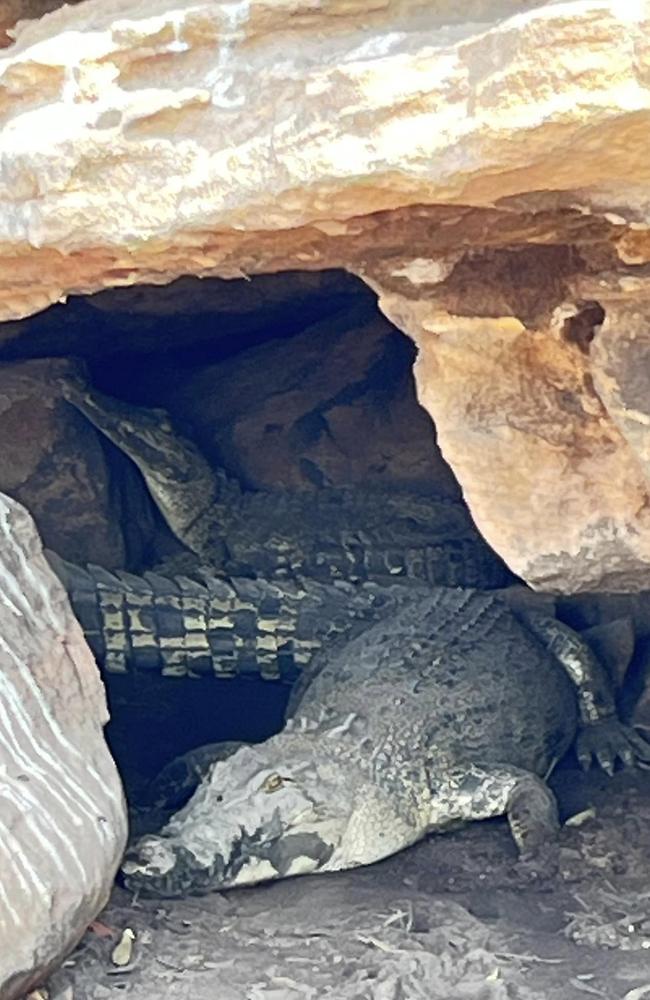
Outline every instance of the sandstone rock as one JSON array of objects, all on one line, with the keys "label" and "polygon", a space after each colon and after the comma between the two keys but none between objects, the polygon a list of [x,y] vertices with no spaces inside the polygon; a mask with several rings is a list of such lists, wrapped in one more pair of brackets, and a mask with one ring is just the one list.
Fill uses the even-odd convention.
[{"label": "sandstone rock", "polygon": [[[649,487],[636,450],[632,448],[597,391],[590,352],[566,336],[566,315],[547,295],[544,306],[513,303],[515,315],[452,315],[440,307],[433,293],[430,302],[414,302],[395,294],[385,294],[381,304],[395,322],[412,331],[420,352],[415,370],[419,398],[435,420],[440,446],[460,482],[478,528],[514,571],[534,587],[567,593],[595,590],[642,590],[650,587],[650,520]],[[476,265],[476,285],[480,293],[480,259]],[[533,318],[537,307],[539,326]]]},{"label": "sandstone rock", "polygon": [[40,18],[45,14],[62,6],[64,2],[74,4],[81,0],[3,0],[0,4],[0,48],[10,45],[13,37],[12,29],[16,26],[16,21]]},{"label": "sandstone rock", "polygon": [[647,137],[650,102],[650,17],[647,4],[471,0],[461,7],[439,0],[324,0],[243,0],[230,4],[173,0],[93,0],[18,27],[16,41],[1,57],[0,318],[18,319],[74,293],[145,282],[163,284],[182,274],[231,278],[291,269],[347,268],[377,288],[388,315],[420,345],[420,398],[436,421],[441,449],[457,475],[479,527],[512,568],[539,589],[647,588],[650,557],[645,410],[629,400],[638,398],[639,328],[635,350],[628,351],[627,322],[608,314],[599,294],[616,286],[626,318],[650,256]]},{"label": "sandstone rock", "polygon": [[46,545],[68,559],[79,562],[95,561],[110,567],[123,567],[125,558],[125,546],[119,522],[119,505],[110,484],[104,450],[96,433],[61,397],[55,379],[71,368],[63,359],[45,359],[0,366],[0,489],[25,505],[33,516]]},{"label": "sandstone rock", "polygon": [[650,483],[650,303],[648,282],[638,280],[616,294],[599,288],[599,297],[604,313],[603,321],[590,346],[594,385],[610,416],[636,458],[646,480]]},{"label": "sandstone rock", "polygon": [[120,781],[101,732],[108,717],[103,688],[94,662],[62,588],[45,559],[31,518],[19,504],[0,496],[0,570],[3,600],[0,604],[0,772],[2,779],[0,810],[0,996],[5,1000],[20,996],[73,946],[106,900],[126,839],[126,821]]},{"label": "sandstone rock", "polygon": [[[644,4],[624,9],[616,0],[573,6],[532,0],[474,0],[460,8],[442,0],[327,0],[316,8],[310,0],[242,0],[234,4],[157,0],[142,6],[123,0],[91,0],[18,26],[17,39],[0,60],[0,90],[5,117],[0,143],[5,172],[0,190],[1,317],[25,316],[72,292],[147,281],[164,282],[184,273],[230,277],[293,268],[314,269],[345,265],[358,270],[386,259],[405,274],[435,281],[445,254],[471,245],[507,245],[507,230],[518,229],[520,246],[532,228],[545,228],[547,242],[579,244],[581,230],[591,243],[612,244],[625,238],[627,217],[641,222],[645,213],[648,15]],[[446,202],[446,227],[427,226],[424,240],[409,237],[413,216]],[[626,243],[624,259],[639,259],[645,247]],[[491,214],[471,214],[467,206],[498,206]],[[576,152],[588,138],[588,151],[576,172]],[[593,204],[601,218],[587,214]]]},{"label": "sandstone rock", "polygon": [[146,285],[106,290],[91,296],[77,296],[21,322],[7,322],[0,325],[0,357],[4,360],[51,355],[54,343],[57,355],[112,363],[119,355],[130,358],[133,382],[138,386],[148,377],[147,366],[134,363],[134,359],[187,349],[196,355],[200,351],[226,355],[237,352],[268,338],[268,327],[281,326],[283,336],[299,330],[310,323],[334,314],[353,302],[360,300],[373,304],[374,296],[361,280],[341,270],[318,272],[290,272],[229,280],[202,280],[194,277],[180,278],[166,286]]},{"label": "sandstone rock", "polygon": [[356,307],[285,340],[275,339],[218,364],[200,369],[199,373],[182,382],[169,401],[173,413],[190,423],[206,452],[250,487],[260,489],[280,486],[304,488],[360,482],[410,485],[446,496],[459,496],[459,487],[436,445],[433,423],[416,399],[411,369],[413,346],[382,317]]}]

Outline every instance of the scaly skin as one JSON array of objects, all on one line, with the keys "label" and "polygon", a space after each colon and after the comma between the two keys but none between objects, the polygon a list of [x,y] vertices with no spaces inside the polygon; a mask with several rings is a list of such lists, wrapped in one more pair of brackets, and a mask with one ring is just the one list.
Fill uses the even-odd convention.
[{"label": "scaly skin", "polygon": [[[286,729],[263,744],[242,748],[212,768],[187,806],[172,818],[159,836],[147,836],[135,845],[122,866],[128,887],[164,897],[243,885],[294,874],[324,872],[371,863],[400,850],[433,831],[440,832],[465,821],[506,814],[524,866],[539,872],[547,862],[557,826],[556,804],[542,778],[580,732],[594,751],[604,750],[604,760],[650,759],[650,745],[616,720],[610,695],[599,687],[604,678],[592,676],[592,658],[574,634],[571,657],[581,659],[582,678],[567,670],[540,638],[540,627],[531,628],[498,598],[483,592],[441,589],[411,600],[352,637],[346,636],[317,654],[313,669],[295,699]],[[585,684],[597,693],[598,712],[590,720],[580,719],[579,705]]]},{"label": "scaly skin", "polygon": [[[243,494],[170,429],[166,416],[126,407],[79,386],[67,386],[67,398],[140,466],[163,515],[179,538],[223,574],[234,569],[251,575],[382,581],[380,585],[332,587],[322,583],[260,580],[138,578],[62,567],[90,642],[111,669],[161,669],[166,674],[221,675],[258,670],[265,676],[281,676],[290,650],[291,668],[309,666],[295,690],[286,730],[261,745],[240,748],[211,767],[191,800],[157,836],[141,839],[123,866],[126,884],[153,894],[171,895],[237,886],[299,873],[329,871],[370,863],[459,822],[506,814],[524,866],[543,867],[557,826],[555,801],[542,779],[577,736],[578,755],[585,766],[594,755],[608,772],[620,762],[650,761],[650,748],[638,735],[618,722],[602,669],[576,634],[548,618],[518,616],[496,597],[475,591],[405,585],[409,576],[450,585],[470,582],[492,587],[501,567],[476,533],[463,508],[412,494],[339,490],[308,494]],[[180,762],[182,781],[201,777],[206,762]],[[384,584],[398,576],[398,587]]]},{"label": "scaly skin", "polygon": [[[174,430],[166,411],[131,406],[70,380],[61,383],[65,398],[139,467],[155,502],[174,535],[198,557],[190,566],[192,572],[201,561],[228,575],[272,577],[304,576],[319,580],[389,581],[406,576],[444,586],[478,586],[486,589],[505,585],[513,576],[482,539],[463,504],[438,497],[399,489],[329,488],[306,492],[281,490],[246,493],[220,469],[214,472],[195,446]],[[163,568],[166,575],[187,571],[173,566]]]},{"label": "scaly skin", "polygon": [[264,679],[294,682],[299,671],[310,663],[315,651],[366,622],[375,620],[402,603],[429,594],[429,588],[410,580],[386,586],[368,583],[358,586],[347,583],[326,584],[310,580],[254,580],[234,577],[220,578],[207,571],[199,579],[167,578],[150,572],[141,577],[121,572],[112,573],[97,566],[81,568],[47,552],[48,559],[69,593],[71,604],[98,661],[107,672],[159,672],[168,677],[232,677],[236,675],[258,675]]}]

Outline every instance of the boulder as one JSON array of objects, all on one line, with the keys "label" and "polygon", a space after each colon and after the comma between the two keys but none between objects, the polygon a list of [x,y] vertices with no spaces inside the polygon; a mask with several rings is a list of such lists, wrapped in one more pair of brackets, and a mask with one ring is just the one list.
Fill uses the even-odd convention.
[{"label": "boulder", "polygon": [[[578,296],[571,298],[571,276],[558,281],[553,297],[548,283],[527,284],[525,272],[514,290],[496,279],[488,255],[475,254],[473,282],[464,303],[454,302],[450,287],[453,276],[423,302],[393,292],[382,295],[382,307],[395,322],[412,333],[419,350],[415,371],[419,399],[434,419],[442,453],[454,470],[479,530],[512,569],[535,589],[565,593],[600,591],[642,591],[650,587],[650,485],[643,459],[647,447],[648,426],[639,412],[615,403],[619,392],[609,379],[607,395],[601,388],[599,342],[603,309],[581,308]],[[629,352],[638,359],[637,381],[649,381],[640,343],[636,356],[633,343]],[[488,282],[494,307],[492,316],[486,307]],[[577,334],[582,322],[586,332]]]},{"label": "boulder", "polygon": [[75,4],[81,0],[2,0],[0,7],[0,49],[12,43],[13,31],[17,21],[22,20],[36,19],[61,6],[65,2]]},{"label": "boulder", "polygon": [[63,400],[55,380],[71,370],[71,364],[62,359],[54,358],[21,362],[0,366],[0,489],[25,505],[33,516],[45,544],[67,559],[78,562],[97,562],[109,567],[123,567],[125,562],[125,545],[120,522],[120,505],[116,491],[112,488],[104,449],[96,432],[77,412]]},{"label": "boulder", "polygon": [[0,800],[0,995],[3,1000],[14,1000],[39,981],[73,947],[106,900],[127,838],[125,808],[119,776],[104,741],[103,729],[108,717],[104,691],[97,669],[62,587],[45,560],[33,521],[21,505],[0,495],[0,569],[2,597],[0,604],[0,773],[2,777]]},{"label": "boulder", "polygon": [[173,414],[191,425],[205,452],[251,488],[266,489],[282,486],[303,489],[345,484],[404,485],[451,497],[460,496],[459,487],[436,445],[434,423],[417,401],[411,368],[414,352],[411,342],[374,311],[355,307],[285,339],[274,339],[220,363],[204,367],[171,390],[170,405]]}]

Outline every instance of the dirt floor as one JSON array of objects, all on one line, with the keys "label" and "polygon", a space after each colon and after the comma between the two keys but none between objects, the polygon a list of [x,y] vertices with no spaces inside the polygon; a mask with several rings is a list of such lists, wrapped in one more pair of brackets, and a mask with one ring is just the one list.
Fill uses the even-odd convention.
[{"label": "dirt floor", "polygon": [[[459,832],[436,836],[378,865],[337,874],[294,878],[258,887],[172,901],[136,899],[118,887],[99,921],[49,984],[50,1000],[91,1000],[128,995],[131,1000],[426,1000],[580,1000],[593,997],[609,1000],[650,1000],[650,772],[619,774],[611,781],[595,773],[586,780],[568,765],[552,779],[564,814],[582,813],[583,823],[565,827],[561,834],[561,875],[540,884],[523,885],[514,869],[515,853],[505,821],[477,823]],[[122,954],[123,967],[111,961],[116,945],[127,928],[135,934],[131,955]]]}]

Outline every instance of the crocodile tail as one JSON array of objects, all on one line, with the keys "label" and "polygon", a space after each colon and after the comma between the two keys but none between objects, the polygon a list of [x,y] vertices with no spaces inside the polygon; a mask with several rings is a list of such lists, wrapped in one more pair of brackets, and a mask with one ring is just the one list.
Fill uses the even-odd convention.
[{"label": "crocodile tail", "polygon": [[205,569],[194,578],[181,576],[167,577],[150,572],[140,576],[91,565],[79,567],[47,551],[48,560],[66,588],[72,606],[95,657],[104,670],[111,673],[152,672],[171,677],[217,677],[251,676],[292,683],[325,642],[350,633],[357,622],[375,620],[392,597],[391,590],[370,585],[360,588],[347,584],[328,585],[312,581],[266,581],[241,578],[218,578]]}]

